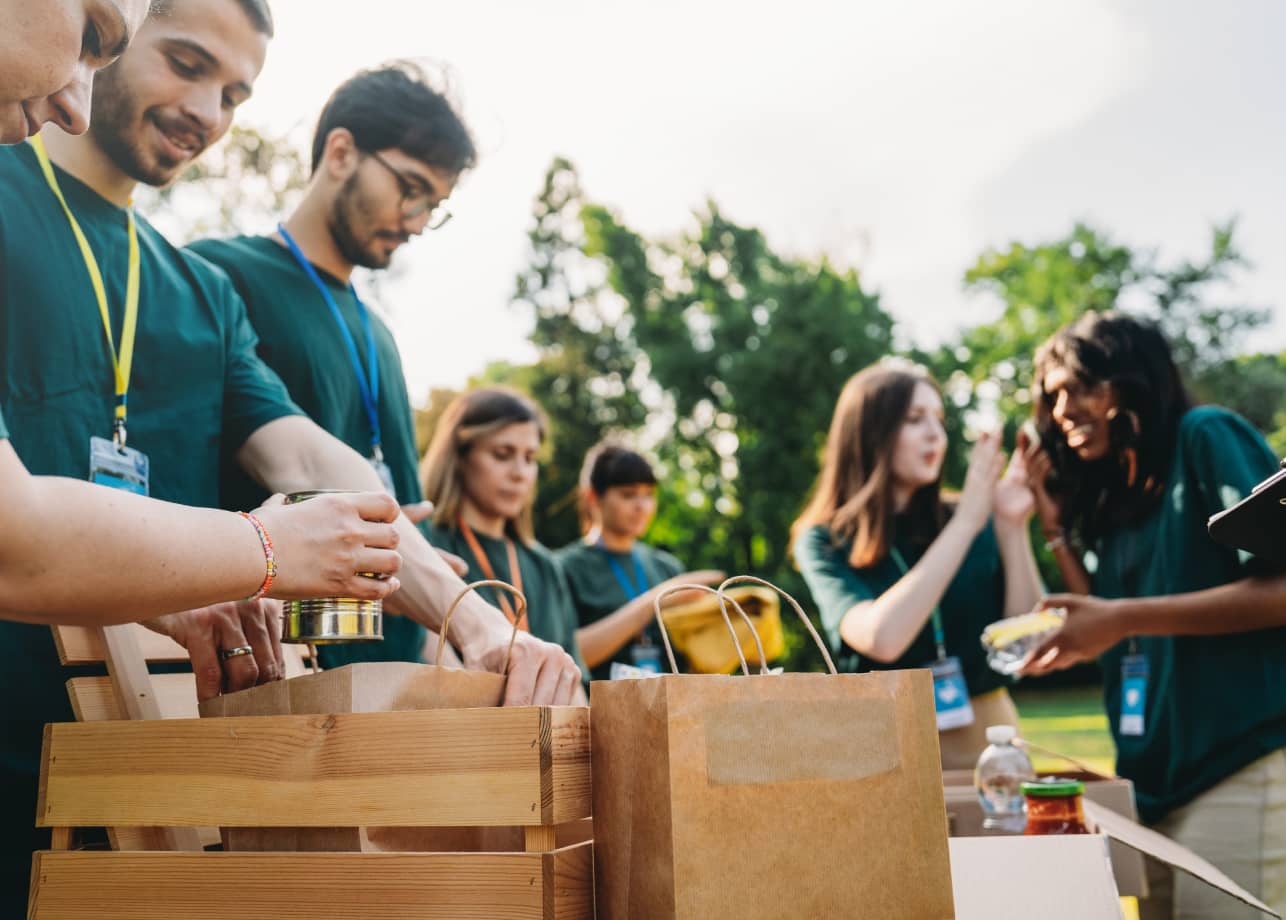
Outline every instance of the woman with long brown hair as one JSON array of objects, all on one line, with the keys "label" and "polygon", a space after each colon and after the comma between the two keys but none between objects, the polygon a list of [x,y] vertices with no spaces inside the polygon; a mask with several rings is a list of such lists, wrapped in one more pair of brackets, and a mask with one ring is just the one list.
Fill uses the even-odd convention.
[{"label": "woman with long brown hair", "polygon": [[[585,671],[576,640],[577,617],[563,573],[550,552],[536,541],[532,521],[539,457],[548,427],[540,408],[524,395],[503,386],[470,390],[456,398],[443,413],[421,466],[425,498],[435,505],[426,534],[433,545],[461,557],[469,565],[465,580],[499,579],[523,592],[529,604],[523,626],[537,637],[564,647]],[[513,621],[520,615],[508,594],[483,587],[480,592]],[[559,681],[571,680],[570,673],[556,676]]]},{"label": "woman with long brown hair", "polygon": [[1026,529],[1034,504],[1021,458],[1016,456],[1002,478],[1004,459],[997,436],[983,432],[973,449],[965,483],[959,497],[944,502],[940,477],[947,446],[942,398],[934,380],[913,366],[882,363],[863,370],[848,381],[839,398],[828,436],[822,467],[809,503],[791,529],[795,558],[813,596],[840,666],[849,671],[930,667],[933,671],[943,765],[947,768],[971,767],[985,744],[985,727],[994,724],[1017,724],[1017,714],[1001,676],[987,667],[979,636],[987,623],[1032,609],[1043,594]]}]

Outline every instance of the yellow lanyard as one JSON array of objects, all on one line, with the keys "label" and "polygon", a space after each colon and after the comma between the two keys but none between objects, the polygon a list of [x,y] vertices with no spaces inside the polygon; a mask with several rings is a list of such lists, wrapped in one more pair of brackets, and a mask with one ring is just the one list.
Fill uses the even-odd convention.
[{"label": "yellow lanyard", "polygon": [[132,207],[127,210],[129,248],[127,285],[124,317],[121,335],[121,346],[118,354],[112,331],[105,287],[96,258],[79,224],[68,205],[59,186],[41,136],[37,134],[29,141],[34,149],[46,181],[61,205],[81,251],[98,303],[103,324],[112,358],[115,377],[115,404],[113,428],[113,439],[118,447],[125,447],[126,437],[127,399],[132,365],[139,301],[140,258],[135,221]]}]

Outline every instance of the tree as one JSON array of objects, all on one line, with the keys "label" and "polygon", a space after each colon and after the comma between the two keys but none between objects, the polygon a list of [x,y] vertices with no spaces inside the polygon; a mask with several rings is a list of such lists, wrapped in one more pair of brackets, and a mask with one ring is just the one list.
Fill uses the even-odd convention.
[{"label": "tree", "polygon": [[856,272],[839,270],[828,262],[790,258],[773,251],[762,232],[728,220],[712,201],[696,214],[696,228],[672,240],[648,241],[628,229],[612,211],[598,206],[584,209],[589,252],[605,260],[612,288],[626,300],[634,339],[647,357],[652,377],[666,395],[670,437],[659,446],[666,468],[656,536],[676,549],[687,564],[761,575],[796,593],[803,585],[789,561],[789,529],[818,470],[818,461],[838,393],[849,376],[891,350],[893,323],[874,295],[863,290]]}]

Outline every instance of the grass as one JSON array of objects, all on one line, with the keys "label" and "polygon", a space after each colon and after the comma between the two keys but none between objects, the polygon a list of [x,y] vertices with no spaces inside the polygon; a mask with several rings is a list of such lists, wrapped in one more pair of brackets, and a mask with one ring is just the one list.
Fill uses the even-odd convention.
[{"label": "grass", "polygon": [[[1012,691],[1020,714],[1020,729],[1022,735],[1041,747],[1069,755],[1101,772],[1110,773],[1114,770],[1115,752],[1103,706],[1101,688],[1096,686],[1045,690],[1020,686]],[[1033,751],[1032,759],[1037,771],[1055,771],[1068,768],[1068,762]]]}]

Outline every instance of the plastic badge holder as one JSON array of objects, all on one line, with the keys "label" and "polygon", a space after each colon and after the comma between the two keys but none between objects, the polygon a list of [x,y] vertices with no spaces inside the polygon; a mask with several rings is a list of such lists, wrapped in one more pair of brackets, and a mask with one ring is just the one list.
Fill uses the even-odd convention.
[{"label": "plastic badge holder", "polygon": [[1005,619],[991,624],[984,629],[981,639],[990,667],[1002,674],[1009,675],[1015,674],[1028,654],[1061,628],[1066,618],[1066,610],[1062,608],[1049,608]]}]

